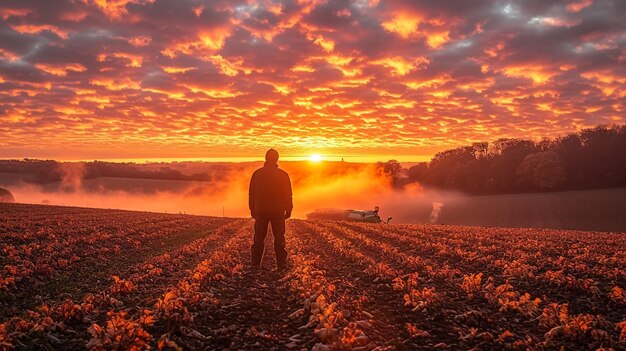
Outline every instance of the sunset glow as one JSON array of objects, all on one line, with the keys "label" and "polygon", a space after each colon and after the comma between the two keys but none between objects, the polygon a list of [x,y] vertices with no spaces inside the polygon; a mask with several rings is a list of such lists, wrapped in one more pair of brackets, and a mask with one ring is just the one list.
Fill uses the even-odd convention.
[{"label": "sunset glow", "polygon": [[0,156],[69,159],[144,159],[261,157],[268,147],[277,147],[282,156],[319,161],[322,157],[309,151],[377,161],[390,159],[423,160],[446,148],[505,137],[553,137],[600,124],[625,122],[626,74],[626,1],[595,0],[552,2],[365,0],[337,1],[305,0],[164,1],[160,0],[69,0],[49,1],[9,0],[0,2]]}]

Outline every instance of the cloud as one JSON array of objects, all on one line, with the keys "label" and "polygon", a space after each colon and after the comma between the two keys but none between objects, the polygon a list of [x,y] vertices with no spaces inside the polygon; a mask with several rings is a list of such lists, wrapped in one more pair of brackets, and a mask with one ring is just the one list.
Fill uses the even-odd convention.
[{"label": "cloud", "polygon": [[92,0],[43,2],[28,0],[7,0],[0,4],[0,129],[2,135],[0,157],[30,156],[68,158],[95,158],[112,155],[178,157],[249,155],[270,144],[288,154],[317,153],[344,154],[427,154],[465,143],[502,137],[555,136],[600,123],[625,123],[626,25],[621,16],[626,10],[623,0],[536,1],[423,1],[401,0],[375,1],[284,1],[272,0],[228,1]]}]

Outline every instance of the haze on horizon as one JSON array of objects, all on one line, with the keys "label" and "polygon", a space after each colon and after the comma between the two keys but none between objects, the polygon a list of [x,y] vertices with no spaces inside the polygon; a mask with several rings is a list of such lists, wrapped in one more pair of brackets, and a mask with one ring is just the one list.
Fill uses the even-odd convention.
[{"label": "haze on horizon", "polygon": [[56,1],[4,0],[0,6],[0,157],[75,159],[246,157],[258,155],[270,145],[279,149],[283,155],[394,155],[425,160],[439,151],[481,140],[490,141],[503,137],[541,138],[562,135],[595,125],[626,122],[624,103],[626,95],[626,1],[610,0],[540,1],[461,1],[357,0],[347,1],[293,0],[200,1],[120,0],[62,0]]}]

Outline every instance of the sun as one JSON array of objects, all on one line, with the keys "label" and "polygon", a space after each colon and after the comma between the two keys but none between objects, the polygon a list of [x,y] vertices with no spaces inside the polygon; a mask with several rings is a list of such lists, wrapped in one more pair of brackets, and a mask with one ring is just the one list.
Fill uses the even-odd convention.
[{"label": "sun", "polygon": [[311,162],[320,162],[322,160],[322,156],[318,154],[312,154],[309,158]]}]

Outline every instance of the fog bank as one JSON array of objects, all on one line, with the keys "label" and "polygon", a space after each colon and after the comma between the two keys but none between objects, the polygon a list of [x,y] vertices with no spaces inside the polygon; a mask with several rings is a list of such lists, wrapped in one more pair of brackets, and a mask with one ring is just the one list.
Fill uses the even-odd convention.
[{"label": "fog bank", "polygon": [[[218,216],[241,217],[249,216],[247,196],[250,176],[257,167],[237,168],[218,179],[210,182],[202,182],[117,178],[107,178],[83,179],[81,164],[65,164],[62,171],[63,177],[62,182],[40,185],[14,181],[8,187],[20,203],[46,204],[119,209]],[[459,194],[427,190],[415,183],[401,188],[392,187],[390,178],[374,165],[359,164],[343,166],[322,163],[309,165],[287,164],[283,167],[290,173],[293,187],[294,218],[306,218],[306,214],[320,208],[369,209],[379,206],[382,219],[392,215],[394,223],[433,223],[437,221],[443,205],[460,198]]]}]

